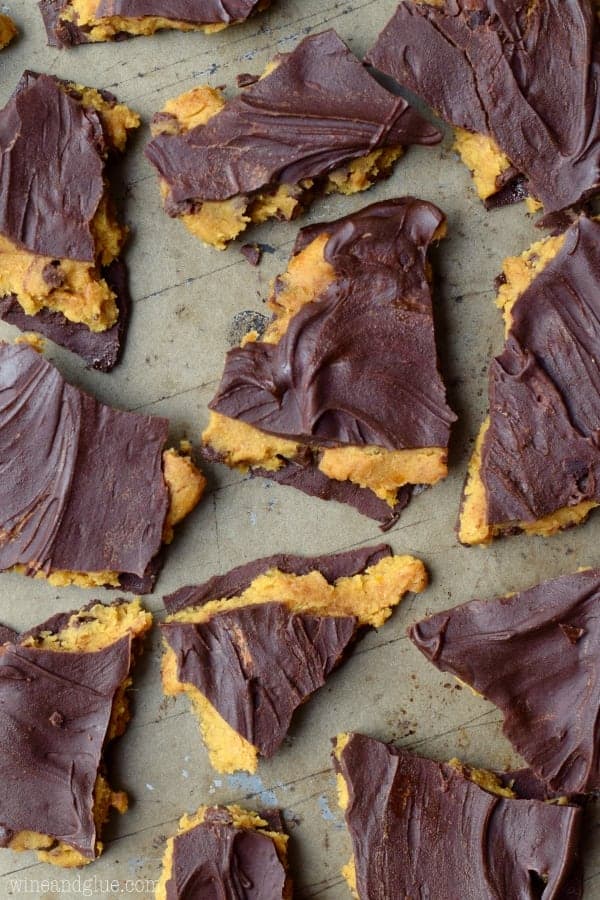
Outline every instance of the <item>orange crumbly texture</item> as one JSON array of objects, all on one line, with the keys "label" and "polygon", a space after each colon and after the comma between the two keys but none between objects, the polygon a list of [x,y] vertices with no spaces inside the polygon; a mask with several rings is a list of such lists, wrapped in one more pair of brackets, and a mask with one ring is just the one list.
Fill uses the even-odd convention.
[{"label": "orange crumbly texture", "polygon": [[[487,545],[496,537],[515,529],[530,534],[548,537],[565,528],[583,523],[592,509],[600,505],[596,501],[586,500],[572,506],[560,508],[536,521],[492,524],[488,522],[486,488],[481,477],[481,467],[483,444],[490,422],[489,417],[482,425],[468,466],[458,530],[459,541],[467,545]],[[512,322],[512,310],[517,300],[562,248],[566,235],[550,236],[536,243],[519,256],[506,258],[503,264],[504,283],[499,287],[497,303],[504,315],[506,334],[510,329]]]},{"label": "orange crumbly texture", "polygon": [[[331,479],[350,482],[369,489],[393,508],[396,502],[398,489],[407,484],[434,484],[447,476],[447,448],[431,447],[390,451],[376,446],[347,446],[336,448],[320,448],[316,444],[313,449],[320,450],[319,469]],[[275,345],[285,333],[292,319],[304,305],[315,301],[336,278],[335,270],[324,256],[328,235],[322,233],[290,260],[287,271],[277,280],[277,287],[268,304],[275,316],[260,340]],[[218,453],[225,464],[245,472],[255,466],[274,472],[299,455],[304,446],[295,441],[271,435],[241,420],[233,419],[213,411],[202,437],[203,443]],[[242,346],[258,338],[257,332],[249,332],[242,341]],[[444,225],[435,238],[440,239],[446,234]]]},{"label": "orange crumbly texture", "polygon": [[[278,856],[287,873],[288,868],[287,853],[288,835],[282,832],[270,830],[268,823],[258,813],[244,809],[236,805],[228,805],[223,808],[228,811],[232,820],[232,827],[240,829],[257,831],[271,839],[275,847]],[[172,876],[173,864],[174,838],[170,837],[167,841],[163,862],[162,872],[156,889],[155,900],[166,900],[167,895],[166,891],[167,885]],[[215,807],[201,806],[196,813],[189,815],[185,814],[179,821],[177,836],[196,828],[204,822],[207,812]],[[291,878],[287,877],[282,896],[282,900],[292,900],[292,885]]]},{"label": "orange crumbly texture", "polygon": [[[195,465],[190,455],[191,445],[186,441],[182,441],[178,450],[171,448],[163,452],[163,473],[169,495],[169,504],[163,528],[162,541],[167,544],[171,542],[174,536],[174,527],[190,513],[202,498],[206,485],[206,480],[200,469]],[[55,587],[74,585],[85,588],[108,587],[118,588],[120,584],[119,577],[120,573],[112,571],[82,572],[55,569],[47,573],[41,570],[35,573],[35,578],[46,580]],[[10,570],[23,574],[27,571],[27,566],[21,564],[15,566]]]},{"label": "orange crumbly texture", "polygon": [[[420,593],[428,584],[427,570],[421,561],[411,556],[393,556],[384,558],[358,575],[341,578],[330,585],[319,571],[314,571],[302,576],[284,573],[275,568],[257,577],[241,595],[228,599],[215,599],[198,607],[190,606],[166,618],[168,622],[200,624],[221,613],[239,608],[272,602],[283,603],[292,613],[325,616],[355,616],[360,626],[381,627],[407,592]],[[165,640],[162,667],[163,688],[167,695],[188,694],[199,719],[202,734],[212,766],[219,772],[230,773],[238,770],[257,771],[258,749],[235,731],[222,717],[202,693],[193,685],[179,681],[176,656]]]},{"label": "orange crumbly texture", "polygon": [[[249,196],[241,195],[220,201],[203,201],[196,211],[179,216],[191,233],[207,244],[222,250],[252,223],[259,224],[273,218],[288,220],[295,218],[310,201],[310,193],[315,187],[315,181],[309,177],[298,184],[281,184],[267,188]],[[202,85],[168,101],[153,124],[153,134],[164,133],[173,134],[186,132],[195,127],[204,125],[225,107],[226,100],[222,92],[207,85]],[[376,180],[389,174],[394,164],[402,154],[403,147],[375,149],[361,158],[350,161],[328,174],[322,184],[317,185],[323,193],[353,194],[370,188]],[[267,66],[261,78],[268,77],[278,65],[274,60]],[[162,180],[161,191],[164,198],[168,192],[168,185]]]},{"label": "orange crumbly texture", "polygon": [[[56,633],[44,632],[26,638],[21,645],[57,652],[93,652],[109,646],[127,635],[131,636],[134,655],[139,651],[144,638],[152,624],[152,615],[141,607],[139,598],[129,602],[106,606],[100,603],[72,614],[66,626]],[[10,849],[17,851],[36,850],[40,860],[60,867],[69,868],[84,866],[92,862],[73,847],[51,836],[29,831],[21,831],[14,835],[9,845]],[[95,783],[93,813],[97,836],[95,851],[96,858],[102,853],[103,845],[99,838],[113,808],[122,813],[126,812],[128,805],[127,793],[111,789],[103,772],[99,771]],[[115,694],[107,735],[107,742],[124,733],[131,716],[127,693],[132,678],[128,675]]]},{"label": "orange crumbly texture", "polygon": [[[100,0],[69,0],[60,14],[61,21],[71,23],[85,30],[87,38],[90,42],[101,42],[110,41],[120,34],[128,34],[134,36],[149,36],[160,30],[167,29],[176,30],[184,32],[201,31],[207,34],[218,32],[237,22],[197,23],[160,16],[149,16],[131,17],[98,15]],[[262,0],[256,8],[260,11],[266,9],[270,4],[270,0]]]},{"label": "orange crumbly texture", "polygon": [[8,46],[17,35],[18,31],[16,26],[12,19],[8,15],[0,13],[0,50],[2,50]]},{"label": "orange crumbly texture", "polygon": [[[44,256],[28,251],[0,234],[0,295],[14,294],[26,314],[33,315],[44,309],[61,313],[70,321],[86,325],[91,331],[102,332],[112,327],[118,319],[117,298],[101,274],[101,269],[107,266],[120,255],[128,235],[128,229],[118,221],[110,198],[106,192],[101,200],[91,225],[96,245],[96,257],[94,262]],[[124,150],[130,132],[140,126],[140,117],[123,104],[112,105],[95,89],[72,83],[60,86],[66,91],[77,91],[82,106],[94,108],[100,116],[109,145],[120,152]],[[44,277],[44,270],[53,269],[53,277],[47,281]]]}]

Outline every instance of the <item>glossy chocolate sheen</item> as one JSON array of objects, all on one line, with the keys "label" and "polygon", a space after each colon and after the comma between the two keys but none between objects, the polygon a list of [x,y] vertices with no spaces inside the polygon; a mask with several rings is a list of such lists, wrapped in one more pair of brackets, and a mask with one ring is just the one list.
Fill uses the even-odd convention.
[{"label": "glossy chocolate sheen", "polygon": [[[259,0],[99,0],[96,18],[107,17],[138,18],[152,16],[199,25],[206,24],[229,24],[243,21],[249,17],[257,7]],[[48,43],[52,46],[66,47],[87,43],[89,39],[85,28],[78,27],[76,23],[60,21],[60,16],[68,7],[66,0],[39,0],[38,4],[42,13],[48,37]],[[125,32],[121,32],[112,40],[117,40],[132,36]]]},{"label": "glossy chocolate sheen", "polygon": [[600,681],[597,662],[600,657],[600,570],[587,570],[550,581],[518,594],[487,602],[475,601],[435,615],[413,626],[408,633],[414,643],[437,668],[455,675],[498,706],[504,715],[504,733],[537,775],[546,782],[551,790],[569,794],[586,793],[600,789]]},{"label": "glossy chocolate sheen", "polygon": [[[600,60],[599,27],[590,0],[450,0],[440,6],[403,0],[367,57],[367,61],[419,95],[449,123],[469,131],[492,136],[514,166],[511,176],[525,175],[530,192],[543,203],[546,215],[575,205],[600,188]],[[501,177],[497,189],[505,187]]]},{"label": "glossy chocolate sheen", "polygon": [[162,450],[167,437],[168,420],[115,410],[66,383],[57,370],[30,346],[1,343],[0,348],[0,457],[4,460],[1,496],[0,532],[8,535],[0,543],[0,571],[21,563],[29,567],[28,574],[55,569],[83,572],[111,571],[143,576],[161,546],[163,526],[168,506],[168,493],[162,471]]},{"label": "glossy chocolate sheen", "polygon": [[46,309],[41,310],[33,316],[26,314],[14,295],[10,295],[0,299],[0,319],[24,331],[33,331],[62,346],[81,357],[90,367],[107,373],[116,365],[120,358],[130,313],[131,301],[128,287],[127,268],[122,260],[114,260],[102,273],[108,285],[115,294],[118,311],[118,320],[111,328],[101,332],[93,332],[84,324],[71,322],[61,313]]},{"label": "glossy chocolate sheen", "polygon": [[444,221],[444,214],[433,205],[410,197],[373,204],[350,216],[301,231],[295,253],[321,233],[329,235],[323,254],[335,271],[335,280],[315,301],[305,304],[292,318],[285,333],[277,344],[254,341],[228,352],[223,377],[209,408],[279,436],[319,446],[377,446],[390,450],[448,446],[450,425],[456,418],[446,403],[445,390],[437,365],[431,292],[425,271],[428,246]]},{"label": "glossy chocolate sheen", "polygon": [[373,546],[358,548],[340,553],[315,557],[308,557],[279,554],[252,561],[231,570],[224,575],[216,576],[197,586],[187,586],[170,595],[163,597],[167,613],[172,614],[186,607],[202,605],[212,600],[230,598],[242,594],[256,578],[272,569],[277,569],[282,572],[301,576],[317,570],[330,585],[341,577],[352,577],[375,565],[382,559],[392,556],[392,548],[384,543]]},{"label": "glossy chocolate sheen", "polygon": [[190,210],[196,201],[224,200],[239,195],[245,195],[279,183],[296,185],[303,180],[323,176],[344,163],[363,156],[378,148],[437,143],[441,138],[440,133],[416,113],[405,100],[390,93],[372,78],[332,29],[306,38],[289,54],[281,55],[275,71],[245,89],[205,124],[180,135],[159,134],[147,145],[146,156],[169,187],[165,208],[172,216]]},{"label": "glossy chocolate sheen", "polygon": [[450,766],[425,759],[359,734],[353,734],[334,766],[342,774],[350,792],[346,818],[353,845],[358,895],[363,900],[404,900],[417,897],[440,900],[576,900],[583,895],[579,856],[582,810],[572,806],[549,805],[538,800],[502,798],[484,791]]},{"label": "glossy chocolate sheen", "polygon": [[63,89],[55,77],[26,72],[0,115],[0,233],[24,249],[45,256],[92,262],[97,258],[91,224],[105,190],[103,177],[107,147],[100,115],[90,107],[85,107]]},{"label": "glossy chocolate sheen", "polygon": [[216,614],[204,623],[169,622],[161,625],[162,634],[177,659],[177,677],[180,682],[192,685],[202,693],[228,724],[268,758],[274,754],[285,738],[294,712],[315,691],[322,686],[330,672],[340,663],[344,653],[355,637],[358,626],[357,618],[294,614],[283,603],[269,602],[236,608]]},{"label": "glossy chocolate sheen", "polygon": [[569,229],[563,247],[512,307],[512,324],[503,352],[491,363],[489,379],[490,426],[483,441],[481,477],[485,486],[488,522],[500,524],[534,521],[558,509],[587,500],[600,500],[600,372],[597,361],[600,357],[600,224],[584,217]]},{"label": "glossy chocolate sheen", "polygon": [[130,637],[125,637],[104,649],[88,653],[51,651],[7,643],[0,647],[0,846],[7,846],[17,832],[28,830],[51,836],[76,848],[87,858],[94,859],[96,832],[93,816],[93,791],[100,764],[115,693],[128,674],[131,658]]},{"label": "glossy chocolate sheen", "polygon": [[260,830],[234,827],[227,809],[212,808],[207,810],[203,823],[175,837],[173,841],[173,864],[172,875],[166,885],[166,900],[218,900],[222,898],[234,898],[238,900],[281,900],[286,882],[286,868],[280,860],[273,840]]}]

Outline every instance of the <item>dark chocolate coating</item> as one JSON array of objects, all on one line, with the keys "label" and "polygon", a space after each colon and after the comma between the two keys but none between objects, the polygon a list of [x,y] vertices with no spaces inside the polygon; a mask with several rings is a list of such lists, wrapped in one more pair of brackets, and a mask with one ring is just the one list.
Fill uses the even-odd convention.
[{"label": "dark chocolate coating", "polygon": [[213,809],[207,811],[203,823],[175,837],[173,841],[173,864],[172,875],[166,885],[166,900],[219,900],[227,898],[238,900],[281,900],[286,882],[286,870],[279,858],[273,840],[263,831],[236,827],[231,822],[227,810]]},{"label": "dark chocolate coating", "polygon": [[483,441],[481,471],[487,499],[487,521],[499,524],[534,521],[557,510],[587,500],[600,500],[600,451],[598,443],[600,419],[600,224],[584,217],[569,229],[563,247],[518,299],[512,309],[512,324],[503,352],[491,363],[489,380],[490,426]]},{"label": "dark chocolate coating", "polygon": [[365,900],[402,900],[419,897],[435,900],[574,900],[582,896],[582,882],[578,857],[582,812],[578,807],[550,805],[534,799],[506,799],[484,791],[450,766],[422,758],[359,734],[353,734],[334,766],[342,774],[350,792],[346,818],[354,850],[358,895]]},{"label": "dark chocolate coating", "polygon": [[228,352],[223,377],[209,408],[279,436],[322,446],[374,445],[390,450],[448,446],[450,425],[456,418],[446,403],[444,386],[438,370],[430,288],[426,275],[426,256],[429,245],[445,217],[434,205],[411,198],[378,202],[350,216],[301,231],[296,253],[323,231],[329,236],[323,254],[335,271],[335,280],[315,301],[304,305],[292,318],[285,334],[276,345],[256,340]]},{"label": "dark chocolate coating", "polygon": [[[153,16],[200,25],[207,24],[230,24],[246,20],[256,10],[259,0],[100,0],[96,17],[109,17],[136,18]],[[49,46],[68,47],[89,42],[86,28],[78,27],[76,23],[61,21],[60,15],[68,6],[67,0],[39,0],[38,4],[42,14],[47,32]],[[126,32],[121,32],[113,40],[131,36]]]},{"label": "dark chocolate coating", "polygon": [[168,420],[115,410],[64,382],[58,371],[30,346],[1,343],[0,348],[0,456],[3,461],[0,532],[9,536],[0,542],[0,571],[21,563],[28,566],[28,574],[56,569],[84,572],[112,571],[143,576],[161,546],[163,526],[168,506],[168,493],[162,471],[162,450],[167,437]]},{"label": "dark chocolate coating", "polygon": [[324,684],[326,678],[340,662],[344,653],[355,636],[358,626],[356,617],[319,616],[291,613],[283,603],[270,602],[237,608],[216,614],[202,624],[170,622],[161,625],[162,634],[176,656],[179,681],[196,687],[235,731],[256,747],[263,756],[271,757],[283,742],[296,709]]},{"label": "dark chocolate coating", "polygon": [[188,211],[199,201],[223,200],[239,195],[246,195],[280,183],[296,185],[304,179],[323,176],[344,163],[363,156],[378,148],[437,143],[441,138],[440,133],[413,110],[403,98],[395,96],[379,85],[367,72],[332,29],[306,38],[291,53],[282,55],[275,71],[245,89],[205,124],[180,135],[158,134],[146,147],[146,156],[169,187],[165,207],[170,216]]},{"label": "dark chocolate coating", "polygon": [[94,859],[96,832],[93,816],[93,791],[100,764],[115,692],[127,676],[131,659],[130,637],[125,637],[104,649],[88,653],[51,651],[12,644],[0,645],[0,846],[7,846],[14,834],[25,829],[52,836],[76,848],[87,858]]},{"label": "dark chocolate coating", "polygon": [[130,314],[131,302],[128,285],[126,264],[120,260],[114,260],[103,272],[103,276],[111,289],[115,294],[118,311],[118,321],[111,328],[101,332],[93,332],[84,324],[71,322],[61,313],[44,308],[33,316],[26,314],[14,295],[10,295],[0,299],[0,319],[24,331],[33,331],[38,333],[78,355],[92,368],[105,372],[110,371],[119,361]]},{"label": "dark chocolate coating", "polygon": [[600,188],[600,62],[599,27],[590,0],[497,0],[447,0],[442,7],[404,0],[367,56],[367,61],[419,95],[449,123],[467,130],[491,136],[508,157],[515,171],[527,177],[529,191],[542,202],[547,215],[578,204]]},{"label": "dark chocolate coating", "polygon": [[548,783],[550,789],[568,794],[586,793],[600,789],[600,681],[597,671],[600,654],[600,570],[588,570],[546,582],[516,595],[487,602],[475,601],[435,615],[414,625],[408,632],[414,643],[435,666],[460,678],[499,707],[504,716],[504,733],[538,776]]},{"label": "dark chocolate coating", "polygon": [[58,81],[51,76],[26,73],[0,115],[0,233],[24,249],[44,256],[94,262],[96,256],[91,224],[105,189],[103,180],[104,158],[107,148],[100,115],[90,107],[85,107],[61,88]]},{"label": "dark chocolate coating", "polygon": [[235,568],[224,575],[215,576],[200,585],[183,587],[173,594],[163,597],[167,612],[171,614],[189,606],[202,605],[212,600],[230,598],[239,595],[245,591],[256,578],[272,569],[277,569],[287,574],[305,575],[312,571],[318,571],[330,585],[341,577],[351,577],[378,563],[382,559],[392,555],[391,547],[385,543],[335,554],[316,557],[308,557],[279,554],[252,561]]}]

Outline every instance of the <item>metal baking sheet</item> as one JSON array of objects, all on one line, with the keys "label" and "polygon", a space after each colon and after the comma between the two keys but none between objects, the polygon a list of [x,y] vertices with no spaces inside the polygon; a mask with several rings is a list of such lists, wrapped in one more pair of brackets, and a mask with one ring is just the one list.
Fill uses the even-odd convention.
[{"label": "metal baking sheet", "polygon": [[[70,897],[130,894],[151,898],[166,837],[175,831],[180,815],[207,802],[239,802],[255,808],[277,804],[284,809],[292,837],[291,854],[297,897],[342,900],[350,895],[339,871],[352,852],[336,800],[329,760],[330,737],[340,730],[360,730],[442,760],[456,755],[477,766],[504,767],[520,764],[501,732],[500,712],[435,670],[405,638],[405,627],[423,615],[475,597],[484,598],[529,586],[540,580],[599,563],[600,517],[551,539],[512,537],[485,549],[460,547],[453,532],[467,460],[486,405],[486,372],[491,355],[502,346],[502,321],[494,302],[493,282],[504,256],[520,252],[541,235],[520,205],[488,214],[475,196],[468,173],[452,152],[450,135],[439,149],[411,148],[390,178],[363,195],[320,199],[301,224],[338,217],[375,200],[410,193],[439,204],[449,217],[449,236],[434,253],[438,341],[451,402],[460,417],[452,439],[450,477],[414,500],[387,538],[396,552],[410,552],[426,560],[432,584],[424,594],[403,603],[383,630],[370,633],[343,667],[297,715],[283,749],[255,775],[220,776],[211,769],[186,699],[164,700],[159,679],[160,648],[157,633],[136,672],[133,722],[113,750],[112,784],[129,792],[131,811],[112,819],[103,856],[87,868],[68,872],[38,863],[33,853],[0,852],[0,897]],[[272,246],[257,270],[250,267],[235,244],[224,254],[205,247],[162,211],[155,177],[143,155],[150,117],[169,98],[204,81],[234,91],[238,72],[260,72],[275,53],[290,50],[304,35],[333,26],[361,57],[395,8],[394,0],[276,1],[272,9],[243,24],[212,36],[172,33],[63,51],[48,48],[35,0],[14,0],[0,8],[13,14],[22,36],[0,56],[0,101],[4,104],[25,67],[109,89],[142,115],[144,122],[121,169],[126,219],[133,229],[128,254],[134,310],[123,362],[109,375],[87,371],[78,359],[48,343],[47,353],[68,379],[116,406],[169,416],[174,440],[185,436],[197,444],[240,310],[262,311],[272,277],[284,269],[299,223],[265,225],[245,237]],[[203,503],[177,533],[155,593],[144,601],[160,618],[163,594],[262,555],[278,552],[321,554],[381,540],[377,525],[345,506],[326,504],[274,483],[247,479],[220,466],[206,467],[211,485]],[[57,589],[16,576],[0,576],[0,621],[20,629],[89,601],[91,593],[75,588]],[[592,806],[587,819],[586,900],[600,896],[600,818]],[[17,331],[0,323],[0,338],[13,338]]]}]

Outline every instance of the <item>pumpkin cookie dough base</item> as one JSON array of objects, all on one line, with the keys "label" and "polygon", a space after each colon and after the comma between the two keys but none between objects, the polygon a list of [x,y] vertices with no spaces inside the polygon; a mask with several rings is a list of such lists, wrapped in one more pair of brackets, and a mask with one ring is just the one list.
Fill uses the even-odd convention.
[{"label": "pumpkin cookie dough base", "polygon": [[[408,556],[389,556],[355,576],[339,578],[334,584],[329,584],[322,574],[316,571],[300,576],[273,569],[253,580],[249,587],[238,596],[226,599],[213,599],[199,606],[191,606],[167,617],[166,622],[202,623],[223,612],[250,605],[275,602],[282,603],[293,613],[321,616],[355,616],[360,626],[381,627],[389,617],[393,609],[407,592],[420,593],[427,585],[427,573],[421,560]],[[168,696],[186,692],[190,697],[199,720],[203,739],[207,747],[211,764],[218,772],[229,773],[238,770],[257,771],[258,749],[232,729],[195,685],[179,682],[176,654],[164,640],[165,651],[162,664],[163,689]]]},{"label": "pumpkin cookie dough base", "polygon": [[[207,201],[202,203],[196,211],[179,216],[189,231],[205,243],[222,250],[252,223],[259,224],[273,218],[289,221],[299,215],[312,201],[316,193],[340,193],[348,195],[366,190],[381,178],[387,177],[404,150],[400,147],[376,149],[362,158],[353,160],[319,179],[306,179],[296,185],[280,184],[248,196],[238,196],[222,201]],[[167,102],[162,111],[155,116],[152,131],[153,135],[164,133],[183,133],[204,124],[225,106],[226,100],[222,92],[203,84]],[[275,66],[271,62],[261,77],[271,74]],[[161,181],[161,192],[164,199],[168,191],[166,183]]]},{"label": "pumpkin cookie dough base", "polygon": [[[192,815],[184,814],[180,820],[178,826],[177,836],[189,831],[203,824],[208,810],[226,810],[231,818],[232,828],[256,831],[268,837],[274,843],[279,859],[287,872],[287,853],[288,835],[281,831],[273,830],[268,821],[262,818],[258,813],[244,809],[236,805],[228,805],[224,807],[212,807],[202,806]],[[170,837],[167,841],[163,862],[162,872],[156,889],[155,900],[167,900],[167,884],[172,877],[173,867],[174,837]],[[292,894],[291,878],[288,878],[282,896],[283,900],[291,900]]]},{"label": "pumpkin cookie dough base", "polygon": [[[60,630],[34,631],[23,636],[21,642],[22,646],[61,652],[92,652],[107,647],[129,634],[133,640],[132,653],[134,658],[152,624],[152,615],[141,607],[139,599],[128,602],[118,602],[112,605],[93,603],[81,610],[71,614]],[[22,831],[15,834],[9,845],[10,849],[17,851],[36,850],[40,861],[67,868],[83,866],[93,862],[73,847],[50,836],[30,831]],[[95,782],[93,814],[97,835],[100,836],[113,808],[123,814],[128,808],[127,794],[122,791],[113,791],[103,773],[99,772]],[[131,685],[132,680],[129,675],[121,685],[114,697],[110,721],[106,737],[107,742],[123,734],[131,717],[127,692]],[[95,849],[96,857],[103,851],[103,843],[97,838]]]},{"label": "pumpkin cookie dough base", "polygon": [[[398,490],[406,484],[434,484],[447,476],[447,449],[435,447],[392,451],[376,446],[323,448],[316,445],[312,449],[320,453],[318,468],[327,477],[339,482],[347,481],[371,491],[393,509],[398,500]],[[203,443],[227,465],[245,472],[254,468],[277,472],[305,450],[305,445],[269,434],[239,419],[233,419],[213,411],[202,437]],[[316,300],[336,278],[334,268],[324,257],[328,234],[321,234],[290,260],[287,271],[277,279],[275,291],[268,303],[275,317],[259,340],[275,344],[283,337],[293,317],[303,306]],[[249,332],[242,341],[242,346],[260,336],[255,332]],[[443,231],[435,239],[444,237]]]},{"label": "pumpkin cookie dough base", "polygon": [[[599,505],[596,501],[586,500],[570,507],[564,507],[536,521],[528,522],[524,521],[492,524],[487,521],[487,508],[486,489],[480,475],[483,445],[490,422],[488,417],[481,427],[468,467],[459,519],[458,538],[464,545],[488,544],[497,536],[519,532],[547,537],[563,529],[583,523],[592,509]],[[563,247],[566,235],[560,234],[535,243],[519,256],[505,258],[498,291],[497,304],[504,314],[506,335],[510,330],[512,319],[511,315],[514,305],[521,295]]]},{"label": "pumpkin cookie dough base", "polygon": [[[62,313],[69,322],[85,324],[92,332],[106,331],[116,323],[119,314],[116,295],[103,276],[103,270],[119,257],[127,238],[128,229],[117,220],[110,197],[106,193],[102,198],[91,226],[96,246],[96,258],[94,262],[44,256],[28,251],[0,234],[0,295],[13,295],[25,313],[31,317],[42,310]],[[109,102],[98,90],[74,83],[57,81],[58,87],[66,93],[75,95],[81,106],[93,108],[100,115],[109,149],[124,152],[129,132],[140,126],[140,117],[125,105]]]},{"label": "pumpkin cookie dough base", "polygon": [[8,46],[18,33],[18,31],[12,19],[7,14],[0,14],[0,50],[2,50]]},{"label": "pumpkin cookie dough base", "polygon": [[[195,507],[203,495],[206,485],[206,479],[193,462],[190,455],[191,447],[188,442],[183,441],[179,450],[171,448],[163,452],[163,473],[169,494],[169,505],[163,529],[163,543],[168,544],[174,539],[174,526],[184,519]],[[120,573],[111,571],[89,572],[77,572],[65,570],[52,570],[48,573],[38,569],[33,578],[46,580],[55,587],[74,585],[85,588],[108,587],[121,588]],[[14,566],[11,571],[27,575],[27,567],[23,565]]]}]

